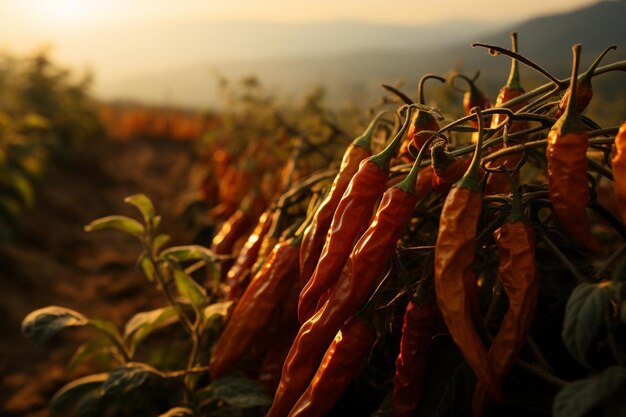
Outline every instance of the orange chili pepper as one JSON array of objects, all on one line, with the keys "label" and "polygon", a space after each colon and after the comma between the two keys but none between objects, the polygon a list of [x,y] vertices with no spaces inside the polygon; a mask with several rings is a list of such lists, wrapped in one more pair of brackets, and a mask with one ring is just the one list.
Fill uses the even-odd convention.
[{"label": "orange chili pepper", "polygon": [[615,192],[619,213],[623,221],[626,223],[626,121],[621,126],[615,140],[615,153],[612,159],[612,170],[615,183]]},{"label": "orange chili pepper", "polygon": [[481,111],[475,108],[479,121],[479,130],[478,141],[472,162],[463,178],[453,187],[445,201],[440,218],[439,230],[435,250],[435,284],[438,305],[450,333],[479,381],[483,383],[490,394],[500,402],[502,401],[502,392],[493,369],[487,357],[487,352],[475,327],[475,321],[480,319],[477,282],[472,269],[472,263],[476,250],[476,231],[481,212],[482,196],[477,181],[479,172],[481,148],[483,141]]},{"label": "orange chili pepper", "polygon": [[586,212],[586,207],[589,200],[589,194],[587,182],[587,162],[586,155],[588,144],[588,134],[576,111],[577,73],[580,57],[581,47],[579,43],[573,47],[573,56],[572,75],[570,83],[570,96],[566,110],[549,132],[546,154],[548,165],[548,188],[554,211],[556,215],[567,232],[588,249],[592,251],[599,251],[599,244],[591,232],[591,227]]}]

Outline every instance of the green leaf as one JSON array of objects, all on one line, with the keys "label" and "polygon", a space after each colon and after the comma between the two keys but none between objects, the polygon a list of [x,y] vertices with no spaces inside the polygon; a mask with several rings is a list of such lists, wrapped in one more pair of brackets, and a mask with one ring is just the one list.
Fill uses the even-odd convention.
[{"label": "green leaf", "polygon": [[204,260],[207,264],[212,262],[216,255],[214,252],[207,248],[199,245],[188,245],[184,246],[176,246],[166,249],[161,252],[160,257],[167,259],[167,258],[172,259],[178,262],[182,262],[198,260]]},{"label": "green leaf", "polygon": [[104,335],[112,339],[119,340],[121,339],[120,335],[117,329],[113,323],[109,321],[98,319],[90,319],[87,325],[92,328],[98,331]]},{"label": "green leaf", "polygon": [[613,288],[609,282],[597,284],[583,283],[576,287],[570,296],[566,307],[564,324],[562,332],[562,338],[568,350],[575,359],[582,364],[590,368],[593,367],[589,361],[588,354],[590,349],[597,338],[600,328],[603,324],[603,315],[613,295]]},{"label": "green leaf", "polygon": [[219,379],[213,383],[213,391],[215,395],[229,405],[239,408],[262,407],[269,407],[272,402],[272,398],[267,395],[263,386],[257,381],[245,378],[229,377]]},{"label": "green leaf", "polygon": [[124,202],[131,204],[137,208],[141,213],[143,217],[146,224],[152,224],[153,219],[155,214],[155,210],[153,204],[149,198],[144,194],[136,194],[125,198]]},{"label": "green leaf", "polygon": [[11,179],[11,184],[12,188],[16,191],[24,206],[29,208],[33,206],[35,198],[34,191],[32,186],[29,180],[24,176],[20,174],[15,173]]},{"label": "green leaf", "polygon": [[176,311],[172,306],[168,306],[150,311],[138,313],[131,318],[126,324],[124,332],[124,339],[129,345],[133,352],[142,340],[143,341],[151,332],[157,329],[165,327],[178,321],[178,317]]},{"label": "green leaf", "polygon": [[174,278],[177,289],[181,296],[187,298],[195,309],[197,310],[208,303],[208,298],[205,289],[199,285],[196,281],[179,267],[175,266],[173,269]]},{"label": "green leaf", "polygon": [[141,239],[143,238],[145,231],[144,226],[134,219],[124,216],[116,215],[112,215],[92,221],[89,225],[85,226],[85,231],[89,232],[97,230],[113,228],[126,232]]},{"label": "green leaf", "polygon": [[209,320],[215,316],[222,317],[222,318],[228,316],[229,311],[233,305],[233,301],[224,301],[222,302],[214,303],[206,307],[203,311],[203,315],[205,319]]},{"label": "green leaf", "polygon": [[51,306],[30,312],[22,322],[21,328],[23,335],[36,343],[41,345],[58,332],[63,329],[71,327],[77,327],[84,326],[89,323],[89,320],[79,312],[66,308],[55,306]]},{"label": "green leaf", "polygon": [[166,234],[159,234],[154,238],[153,245],[153,249],[155,253],[157,253],[161,250],[162,246],[170,240],[170,236]]},{"label": "green leaf", "polygon": [[71,405],[78,402],[78,400],[88,393],[98,389],[108,377],[109,373],[100,373],[79,378],[72,381],[64,386],[55,393],[50,402],[51,416],[60,415],[59,413]]},{"label": "green leaf", "polygon": [[[622,400],[626,387],[626,368],[616,366],[612,366],[605,369],[599,374],[591,378],[580,380],[568,385],[559,392],[556,397],[553,406],[553,417],[583,417],[595,407],[600,405],[604,406],[612,400]],[[622,403],[619,407],[623,407]]]},{"label": "green leaf", "polygon": [[150,282],[154,282],[155,266],[145,252],[142,255],[141,253],[138,263],[140,269],[144,275]]},{"label": "green leaf", "polygon": [[193,416],[195,415],[192,409],[191,409],[187,407],[176,407],[171,409],[165,413],[160,415],[159,417],[178,417]]},{"label": "green leaf", "polygon": [[163,379],[164,375],[156,369],[144,363],[134,362],[130,362],[120,367],[115,369],[109,373],[108,377],[102,385],[102,394],[107,396],[121,394],[126,394],[144,385],[150,385]]},{"label": "green leaf", "polygon": [[67,368],[69,373],[78,365],[93,357],[101,355],[110,358],[113,356],[113,348],[109,339],[105,338],[96,338],[80,345],[68,363]]}]

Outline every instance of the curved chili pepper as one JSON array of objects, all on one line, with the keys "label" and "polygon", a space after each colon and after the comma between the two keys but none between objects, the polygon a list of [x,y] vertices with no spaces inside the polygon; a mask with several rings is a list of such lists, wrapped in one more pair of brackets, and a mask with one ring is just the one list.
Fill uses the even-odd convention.
[{"label": "curved chili pepper", "polygon": [[353,245],[367,227],[376,203],[383,192],[388,178],[390,160],[395,153],[398,145],[404,136],[410,120],[411,108],[409,108],[403,126],[387,147],[380,153],[364,160],[360,165],[358,172],[353,176],[336,209],[317,265],[311,277],[301,292],[298,310],[298,317],[302,323],[313,315],[321,295],[336,282],[350,254]]},{"label": "curved chili pepper", "polygon": [[[518,60],[512,59],[511,69],[507,83],[500,91],[495,103],[495,107],[500,107],[509,101],[519,96],[523,95],[525,91],[520,82]],[[504,173],[491,172],[488,178],[485,190],[487,194],[505,194],[511,192],[509,182]],[[510,169],[516,166],[524,155],[521,153],[515,153],[501,157],[489,162],[487,166],[491,168],[496,168],[502,165]],[[528,128],[528,122],[521,120],[513,122],[508,130],[508,134],[522,131]],[[504,122],[506,115],[502,113],[497,113],[492,118],[490,127],[494,128]],[[509,109],[515,112],[528,105],[527,99],[517,103]],[[517,35],[514,31],[511,35],[513,52],[517,53]],[[503,147],[502,143],[491,147],[491,152],[495,152]],[[515,173],[517,178],[519,173]]]},{"label": "curved chili pepper", "polygon": [[572,48],[574,53],[570,90],[574,92],[570,96],[565,112],[553,126],[548,135],[548,143],[546,153],[548,165],[548,189],[555,213],[566,231],[589,250],[598,252],[600,248],[597,241],[591,232],[591,227],[586,212],[586,207],[589,200],[589,194],[586,175],[587,171],[587,162],[586,155],[588,144],[588,134],[576,111],[577,73],[579,63],[581,47],[579,43]]},{"label": "curved chili pepper", "polygon": [[280,241],[271,252],[261,270],[257,273],[237,304],[228,321],[211,355],[210,364],[211,379],[215,380],[226,372],[240,359],[269,322],[273,311],[282,303],[289,291],[293,280],[298,280],[299,272],[298,262],[299,248],[299,238],[293,238],[286,240]]},{"label": "curved chili pepper", "polygon": [[[223,223],[219,231],[214,237],[210,247],[212,251],[219,255],[231,255],[237,241],[245,235],[252,225],[252,221],[244,209],[238,209]],[[234,261],[228,260],[221,264],[222,275],[222,280],[226,279],[227,274]]]},{"label": "curved chili pepper", "polygon": [[434,170],[434,174],[432,177],[432,185],[434,190],[443,194],[448,193],[453,185],[462,178],[468,167],[472,159],[455,157],[450,154],[447,150],[447,142],[443,140],[438,140],[431,146],[431,159]]},{"label": "curved chili pepper", "polygon": [[318,369],[308,387],[294,406],[289,414],[290,417],[323,417],[330,411],[339,399],[346,388],[356,376],[362,364],[372,347],[375,340],[375,331],[367,322],[360,318],[354,317],[349,319],[337,334],[326,352]]},{"label": "curved chili pepper", "polygon": [[228,271],[226,281],[227,289],[227,300],[236,300],[240,298],[247,285],[252,274],[252,269],[257,259],[261,245],[272,224],[272,216],[270,211],[266,211],[260,217],[257,225],[240,251],[234,264]]},{"label": "curved chili pepper", "polygon": [[[426,141],[430,138],[431,134],[424,134],[419,132],[426,131],[438,131],[440,127],[434,116],[429,113],[418,109],[415,113],[407,134],[407,140],[402,143],[399,153],[411,162],[415,159],[410,156],[409,147],[419,151]],[[424,84],[427,79],[435,79],[441,82],[446,82],[445,78],[432,74],[425,74],[420,80],[418,86],[418,103],[425,106],[424,91]]]},{"label": "curved chili pepper", "polygon": [[612,170],[615,183],[615,194],[619,213],[623,221],[626,223],[626,121],[621,126],[615,139],[615,153],[612,159]]},{"label": "curved chili pepper", "polygon": [[413,413],[421,399],[426,370],[436,328],[436,321],[439,314],[432,288],[426,288],[431,285],[423,281],[417,288],[417,301],[411,300],[407,305],[404,316],[400,346],[400,352],[396,360],[396,367],[392,400],[392,417],[410,417]]},{"label": "curved chili pepper", "polygon": [[373,288],[377,285],[388,261],[413,214],[418,198],[415,193],[415,184],[425,147],[421,151],[408,176],[403,182],[385,192],[374,219],[356,244],[337,282],[332,289],[330,297],[323,307],[302,325],[295,339],[284,366],[280,383],[276,392],[272,406],[266,417],[285,417],[305,390],[319,365],[322,355],[334,336],[346,320],[355,314]]},{"label": "curved chili pepper", "polygon": [[[473,108],[477,107],[483,110],[491,107],[491,102],[487,96],[477,87],[475,81],[478,77],[480,73],[477,73],[474,78],[470,78],[462,74],[456,74],[452,79],[452,83],[456,78],[460,78],[467,82],[469,86],[469,90],[465,91],[463,97],[463,106],[465,115],[469,115]],[[477,121],[472,119],[470,123],[473,127],[478,127]]]},{"label": "curved chili pepper", "polygon": [[[617,48],[614,44],[604,50],[591,65],[587,71],[578,77],[578,82],[576,86],[576,100],[575,98],[576,107],[575,111],[581,113],[585,110],[593,97],[592,80],[595,70],[607,53]],[[570,87],[566,91],[560,101],[558,106],[553,115],[554,118],[560,118],[566,110],[568,104],[571,91],[574,91],[570,83]]]},{"label": "curved chili pepper", "polygon": [[[525,220],[522,210],[521,197],[517,188],[513,184],[509,187],[513,190],[513,203],[509,217],[503,225],[494,234],[499,252],[499,264],[498,275],[508,299],[509,307],[503,319],[499,330],[489,349],[488,356],[499,381],[502,382],[506,377],[525,342],[534,314],[538,300],[539,292],[539,284],[537,276],[535,253],[535,242],[533,229]],[[490,398],[479,380],[474,389],[472,406],[474,417],[481,417],[488,406]]]},{"label": "curved chili pepper", "polygon": [[311,224],[304,234],[300,251],[300,262],[301,280],[305,285],[313,274],[323,248],[327,233],[333,219],[334,214],[339,203],[352,178],[358,170],[361,161],[371,155],[371,139],[377,123],[387,112],[380,112],[373,119],[363,134],[355,139],[345,151],[339,171],[335,178],[328,194],[317,210]]},{"label": "curved chili pepper", "polygon": [[260,367],[257,379],[265,388],[268,394],[273,395],[279,383],[284,362],[291,347],[294,338],[298,330],[298,326],[294,326],[277,335],[272,335],[274,341],[269,347]]},{"label": "curved chili pepper", "polygon": [[502,393],[493,369],[487,357],[487,352],[479,336],[474,324],[480,317],[477,282],[472,269],[472,264],[476,251],[476,231],[481,211],[482,197],[477,180],[479,173],[480,157],[483,138],[481,114],[479,109],[475,108],[479,120],[479,130],[478,141],[472,162],[463,178],[452,188],[445,201],[440,218],[439,230],[435,250],[435,284],[438,305],[449,331],[477,378],[498,401],[502,402]]}]

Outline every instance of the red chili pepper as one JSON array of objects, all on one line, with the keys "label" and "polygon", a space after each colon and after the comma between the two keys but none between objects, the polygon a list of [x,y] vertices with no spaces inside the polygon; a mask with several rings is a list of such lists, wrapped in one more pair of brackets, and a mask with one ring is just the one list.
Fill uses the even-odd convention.
[{"label": "red chili pepper", "polygon": [[296,334],[299,326],[295,326],[278,335],[272,335],[274,341],[269,347],[260,367],[257,379],[265,387],[268,394],[273,395],[279,383],[283,366]]},{"label": "red chili pepper", "polygon": [[[502,393],[493,369],[487,358],[487,352],[479,336],[474,324],[480,317],[477,282],[472,269],[472,264],[476,250],[476,231],[482,207],[482,197],[477,180],[479,173],[480,157],[483,138],[481,121],[479,125],[478,141],[472,162],[463,178],[453,187],[445,201],[440,218],[439,230],[435,251],[435,282],[438,305],[450,333],[468,363],[473,370],[477,378],[498,401],[502,402]],[[480,111],[476,108],[478,119],[482,120]]]},{"label": "red chili pepper", "polygon": [[553,126],[549,133],[546,154],[548,165],[548,189],[555,213],[566,231],[589,250],[598,252],[600,248],[597,241],[591,232],[591,227],[586,212],[586,207],[589,200],[589,195],[587,179],[587,162],[586,155],[588,144],[588,134],[576,111],[577,73],[579,62],[581,45],[573,46],[574,59],[570,88],[571,94],[565,112]]},{"label": "red chili pepper", "polygon": [[263,332],[273,313],[284,300],[288,293],[294,280],[298,281],[299,271],[298,265],[299,243],[299,238],[293,238],[286,240],[280,241],[271,252],[262,268],[255,276],[233,311],[211,355],[210,364],[210,373],[213,380],[217,379],[226,372],[243,356],[259,334]]},{"label": "red chili pepper", "polygon": [[265,236],[268,232],[272,224],[272,212],[266,211],[261,216],[254,230],[240,251],[234,264],[228,271],[226,282],[228,288],[227,293],[227,300],[238,300],[247,286],[252,275],[252,269],[257,259],[262,242]]},{"label": "red chili pepper", "polygon": [[464,158],[458,158],[451,155],[447,150],[447,142],[444,140],[438,140],[431,146],[431,159],[434,170],[434,174],[432,177],[432,185],[434,190],[440,193],[444,194],[448,193],[454,184],[462,178],[468,167],[472,159]]},{"label": "red chili pepper", "polygon": [[362,363],[371,349],[375,340],[375,333],[373,328],[361,318],[353,317],[348,320],[337,334],[326,352],[318,369],[308,387],[289,413],[289,417],[312,417],[316,416],[323,417],[333,408],[347,387],[357,375]]},{"label": "red chili pepper", "polygon": [[[496,100],[495,107],[500,107],[509,101],[526,93],[520,82],[518,61],[513,59],[510,74],[507,83],[500,91]],[[505,194],[511,192],[508,179],[504,173],[491,172],[487,180],[486,189],[486,194]],[[522,153],[516,153],[501,157],[489,162],[487,166],[490,168],[497,168],[502,165],[509,169],[515,167],[520,161],[523,155]],[[528,128],[528,122],[520,120],[512,123],[508,129],[509,134],[522,131]],[[494,128],[504,122],[506,116],[503,114],[495,114],[492,119],[490,128]],[[509,109],[515,112],[526,106],[529,103],[525,100],[516,104]],[[517,53],[517,33],[511,33],[512,45],[512,50]],[[499,144],[491,147],[491,152],[495,152],[504,146]],[[515,179],[520,175],[516,172]]]},{"label": "red chili pepper", "polygon": [[[539,285],[536,268],[534,232],[532,228],[525,220],[522,209],[518,188],[512,185],[513,195],[513,203],[510,214],[506,222],[494,234],[498,248],[499,256],[499,266],[498,275],[508,299],[509,307],[498,332],[489,349],[488,356],[500,383],[505,379],[519,352],[524,345],[530,328],[538,300],[539,292]],[[472,406],[474,417],[481,417],[489,404],[490,397],[479,380],[475,387]]]},{"label": "red chili pepper", "polygon": [[367,227],[376,203],[383,192],[388,178],[390,160],[395,153],[399,142],[403,138],[409,123],[411,110],[409,109],[403,126],[388,146],[380,153],[364,160],[350,182],[339,203],[335,212],[317,265],[311,277],[302,290],[298,310],[298,317],[302,323],[313,315],[319,299],[322,294],[335,283],[350,254],[353,245]]},{"label": "red chili pepper", "polygon": [[407,305],[404,316],[400,346],[400,352],[396,360],[396,367],[392,400],[392,417],[410,417],[417,407],[421,398],[426,370],[436,328],[436,321],[439,314],[431,284],[424,282],[418,286],[417,295],[418,301],[411,300]]},{"label": "red chili pepper", "polygon": [[347,319],[355,314],[373,288],[377,285],[388,262],[413,213],[418,199],[415,193],[415,183],[424,150],[422,150],[410,173],[403,182],[385,192],[374,219],[356,244],[337,282],[333,288],[329,299],[320,310],[302,325],[295,339],[284,366],[280,384],[276,392],[272,406],[267,417],[281,417],[287,415],[310,382],[318,366],[324,351],[330,343],[333,337]]},{"label": "red chili pepper", "polygon": [[310,226],[304,233],[300,253],[301,282],[305,285],[313,274],[323,248],[327,233],[338,205],[352,178],[359,169],[360,162],[371,155],[371,139],[378,121],[389,112],[380,112],[373,119],[363,134],[354,140],[345,152],[339,171],[335,178],[328,194],[317,210]]},{"label": "red chili pepper", "polygon": [[[475,82],[480,73],[478,72],[472,79],[462,74],[456,74],[452,79],[452,84],[456,78],[460,78],[466,81],[469,86],[469,90],[466,91],[463,96],[463,106],[465,114],[468,116],[473,108],[477,107],[483,110],[491,107],[491,103],[488,97],[477,87]],[[478,127],[478,123],[473,119],[469,122],[473,127]]]},{"label": "red chili pepper", "polygon": [[[592,78],[597,67],[607,53],[617,48],[617,47],[613,45],[604,50],[592,64],[587,71],[578,77],[578,82],[576,86],[576,97],[575,101],[576,107],[575,111],[578,113],[582,113],[586,108],[590,102],[593,96],[592,83],[591,84]],[[570,94],[573,90],[570,84],[570,86],[561,99],[557,108],[553,116],[555,118],[560,118],[566,110],[569,100]]]},{"label": "red chili pepper", "polygon": [[612,170],[615,183],[615,194],[617,202],[617,206],[622,219],[626,224],[626,121],[621,126],[615,139],[615,153],[612,159]]}]

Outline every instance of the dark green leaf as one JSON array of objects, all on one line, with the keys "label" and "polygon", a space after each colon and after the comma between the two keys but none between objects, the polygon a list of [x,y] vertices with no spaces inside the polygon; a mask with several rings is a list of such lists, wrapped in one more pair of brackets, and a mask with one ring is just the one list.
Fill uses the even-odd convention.
[{"label": "dark green leaf", "polygon": [[124,199],[125,202],[131,204],[137,208],[141,213],[143,217],[146,224],[151,224],[155,214],[154,206],[150,199],[144,194],[135,194]]},{"label": "dark green leaf", "polygon": [[178,417],[193,416],[195,415],[192,409],[191,409],[187,407],[176,407],[172,409],[171,409],[165,413],[160,415],[159,417]]},{"label": "dark green leaf", "polygon": [[102,391],[103,395],[107,395],[126,394],[144,385],[149,385],[154,383],[163,379],[164,375],[156,369],[144,363],[134,362],[130,362],[122,366],[111,371],[108,377],[102,386]]},{"label": "dark green leaf", "polygon": [[191,303],[194,308],[198,309],[207,304],[208,300],[206,290],[202,287],[190,276],[183,271],[180,267],[176,266],[173,270],[175,283],[179,293],[183,297],[187,298]]},{"label": "dark green leaf", "polygon": [[568,350],[575,359],[582,364],[590,368],[592,367],[588,359],[588,354],[591,347],[596,340],[599,330],[603,323],[603,315],[613,295],[613,288],[609,282],[605,283],[595,284],[583,283],[576,287],[570,296],[566,307],[564,323],[562,333],[563,340]]},{"label": "dark green leaf", "polygon": [[140,342],[154,330],[167,326],[178,321],[178,317],[176,311],[172,306],[168,306],[150,311],[138,313],[131,318],[126,324],[124,332],[124,339],[129,345],[131,350],[134,351]]},{"label": "dark green leaf", "polygon": [[85,326],[90,321],[79,312],[66,308],[55,306],[50,306],[32,312],[23,320],[21,328],[23,335],[38,344],[43,344],[51,337],[64,328]]},{"label": "dark green leaf", "polygon": [[67,384],[57,391],[52,398],[50,403],[51,415],[54,416],[69,406],[78,402],[78,400],[86,394],[99,388],[108,377],[108,373],[100,373],[76,379]]},{"label": "dark green leaf", "polygon": [[599,374],[593,377],[575,382],[562,389],[556,396],[553,407],[553,417],[583,417],[596,406],[610,404],[612,399],[621,400],[626,389],[626,368],[616,366],[612,366],[605,369]]},{"label": "dark green leaf", "polygon": [[227,377],[218,380],[213,383],[213,389],[215,396],[232,406],[239,408],[262,407],[269,407],[272,402],[272,398],[268,396],[263,387],[259,382],[250,379],[231,377]]},{"label": "dark green leaf", "polygon": [[109,339],[105,338],[96,338],[82,344],[76,351],[70,360],[67,366],[69,373],[78,365],[93,357],[100,355],[104,356],[111,357],[114,349]]},{"label": "dark green leaf", "polygon": [[124,216],[116,215],[112,215],[92,221],[89,225],[85,226],[85,231],[89,232],[97,230],[112,228],[126,232],[141,239],[145,234],[144,226],[134,219]]}]

